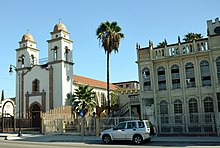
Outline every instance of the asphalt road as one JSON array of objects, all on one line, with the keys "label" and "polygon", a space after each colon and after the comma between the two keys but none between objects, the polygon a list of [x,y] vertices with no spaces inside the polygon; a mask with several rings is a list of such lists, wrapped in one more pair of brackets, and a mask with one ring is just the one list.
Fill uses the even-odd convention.
[{"label": "asphalt road", "polygon": [[143,148],[141,147],[148,148],[171,148],[169,147],[176,148],[199,148],[197,147],[206,148],[218,148],[220,147],[220,143],[190,143],[182,142],[184,143],[166,142],[155,142],[145,143],[141,145],[135,145],[131,143],[123,142],[119,143],[115,143],[107,145],[99,141],[100,142],[94,141],[90,141],[86,143],[82,142],[32,142],[14,141],[0,141],[0,148],[80,148],[78,147],[83,148],[130,148],[128,147],[137,148]]}]

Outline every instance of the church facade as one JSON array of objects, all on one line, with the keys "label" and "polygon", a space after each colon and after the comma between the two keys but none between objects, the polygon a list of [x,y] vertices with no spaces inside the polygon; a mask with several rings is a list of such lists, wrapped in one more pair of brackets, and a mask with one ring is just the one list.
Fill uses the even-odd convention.
[{"label": "church facade", "polygon": [[19,48],[16,49],[16,100],[17,104],[16,111],[21,113],[20,115],[22,119],[32,119],[38,121],[40,117],[40,111],[44,112],[59,106],[62,106],[70,104],[67,99],[67,95],[72,94],[73,80],[73,70],[72,47],[73,41],[69,37],[70,34],[67,30],[65,25],[59,22],[59,23],[55,25],[53,31],[50,33],[51,37],[48,41],[48,62],[45,64],[39,64],[39,51],[36,47],[36,43],[32,35],[28,33],[24,34],[19,44]]},{"label": "church facade", "polygon": [[216,134],[220,135],[220,23],[218,17],[213,23],[212,20],[207,21],[208,37],[186,42],[181,42],[178,36],[178,43],[167,45],[163,47],[154,47],[151,41],[149,43],[149,47],[141,47],[137,43],[137,59],[140,88],[140,94],[139,94],[141,110],[141,115],[142,119],[148,118],[154,122],[160,134],[207,134]]}]

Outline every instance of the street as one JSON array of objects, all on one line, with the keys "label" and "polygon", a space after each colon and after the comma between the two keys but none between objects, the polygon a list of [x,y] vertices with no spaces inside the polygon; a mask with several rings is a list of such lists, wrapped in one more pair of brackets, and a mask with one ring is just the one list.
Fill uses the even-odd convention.
[{"label": "street", "polygon": [[204,148],[215,148],[220,147],[220,143],[198,143],[176,142],[155,142],[145,143],[141,145],[135,145],[131,143],[124,142],[120,143],[115,143],[107,145],[102,143],[101,141],[97,141],[81,142],[36,142],[16,141],[6,141],[1,140],[0,143],[0,148],[61,148],[59,147],[66,148],[89,148],[119,148],[117,147],[123,148],[127,147],[138,148],[142,147],[151,148],[166,148],[170,147],[175,148],[184,148],[182,147],[189,148],[199,148],[197,147]]}]

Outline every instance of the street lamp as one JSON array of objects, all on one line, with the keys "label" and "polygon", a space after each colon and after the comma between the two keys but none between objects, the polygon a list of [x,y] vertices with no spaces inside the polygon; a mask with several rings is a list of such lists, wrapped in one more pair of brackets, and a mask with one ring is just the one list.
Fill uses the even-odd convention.
[{"label": "street lamp", "polygon": [[13,72],[13,68],[15,70],[18,75],[19,80],[18,81],[18,93],[19,91],[18,97],[19,111],[18,110],[19,118],[19,126],[18,137],[21,137],[22,136],[21,129],[21,119],[20,110],[21,112],[20,105],[21,107],[20,102],[20,75],[17,70],[17,69],[14,65],[10,65],[9,72],[11,75]]}]

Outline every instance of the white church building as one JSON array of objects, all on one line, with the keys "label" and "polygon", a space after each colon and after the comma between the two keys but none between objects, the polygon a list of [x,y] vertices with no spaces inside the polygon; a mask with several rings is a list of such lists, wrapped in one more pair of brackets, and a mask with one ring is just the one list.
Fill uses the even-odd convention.
[{"label": "white church building", "polygon": [[16,49],[16,97],[17,101],[15,102],[20,102],[19,106],[16,107],[16,112],[18,113],[20,109],[20,115],[22,119],[32,119],[34,124],[34,121],[39,121],[40,115],[40,111],[44,112],[59,106],[62,106],[70,104],[67,99],[67,94],[72,94],[73,72],[72,47],[73,41],[69,37],[70,34],[67,30],[66,26],[60,22],[55,25],[53,31],[49,34],[51,34],[51,39],[47,40],[48,44],[48,63],[41,65],[39,63],[39,49],[37,49],[36,44],[32,35],[28,33],[24,34],[19,44],[19,48]]}]

